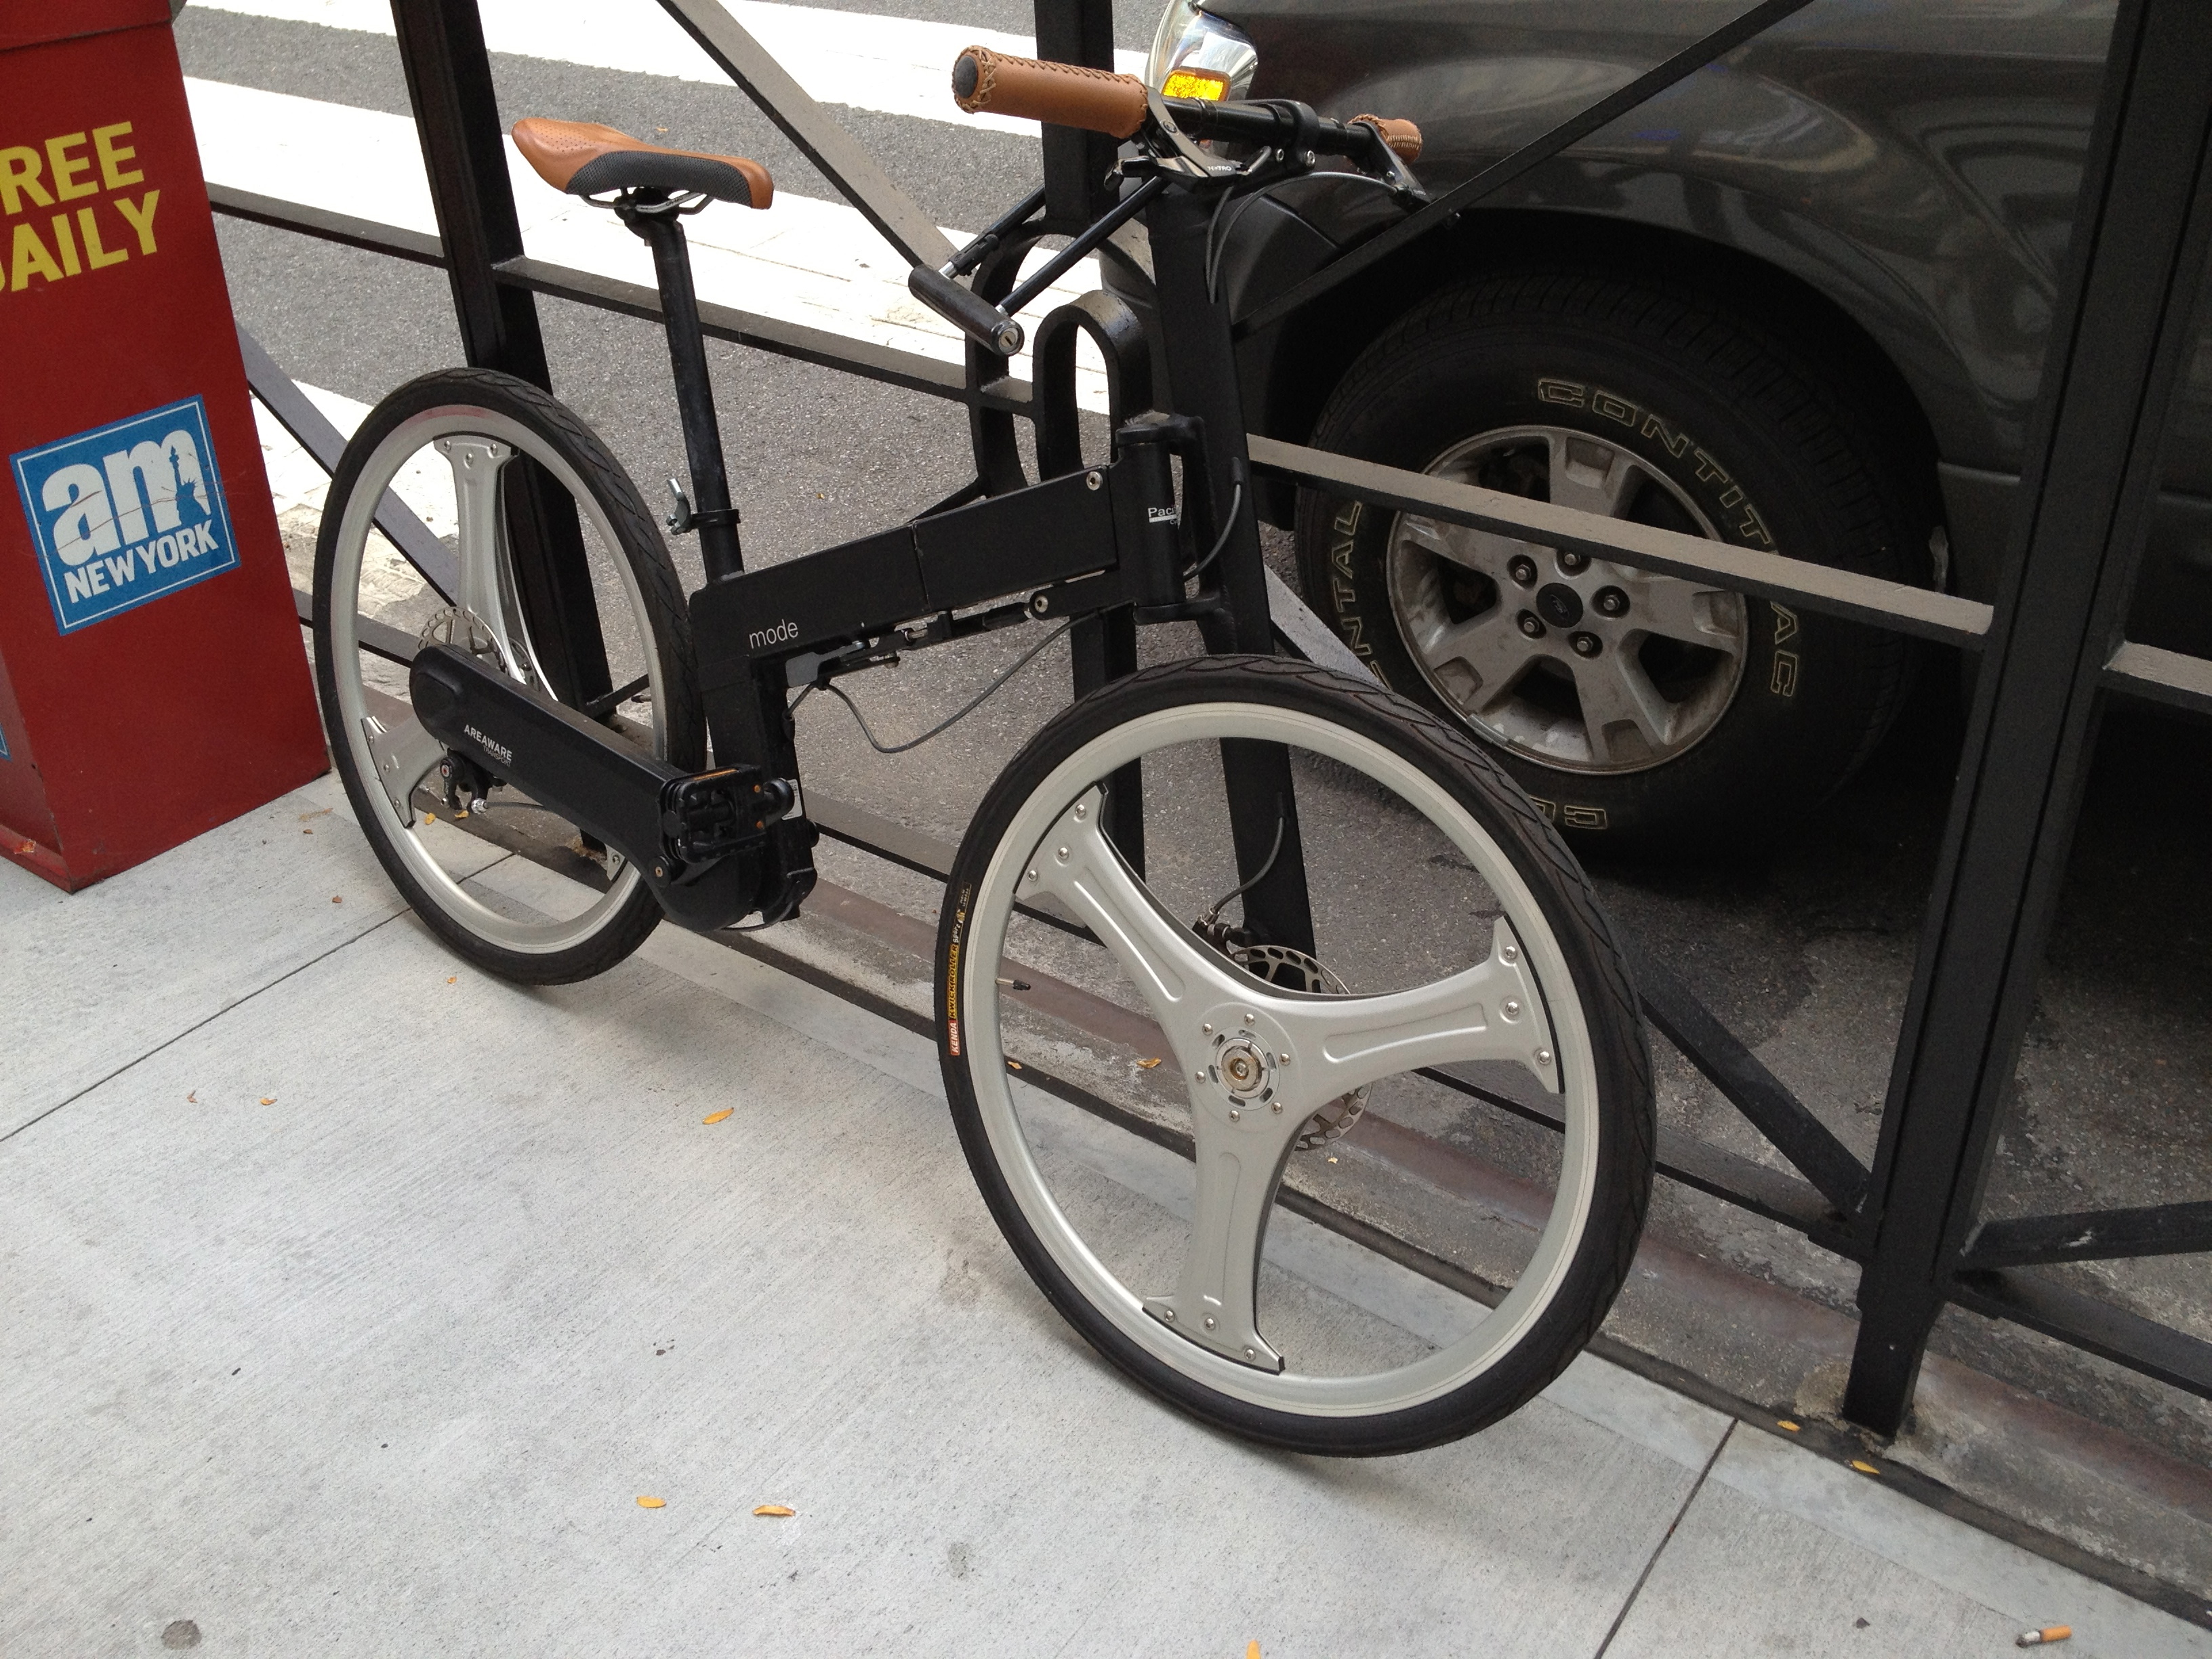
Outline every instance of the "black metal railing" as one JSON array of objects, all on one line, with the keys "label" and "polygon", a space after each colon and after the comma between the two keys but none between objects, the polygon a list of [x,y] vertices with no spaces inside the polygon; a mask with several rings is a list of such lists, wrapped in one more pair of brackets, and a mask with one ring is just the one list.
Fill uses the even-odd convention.
[{"label": "black metal railing", "polygon": [[[2212,1201],[1983,1222],[1980,1205],[2057,899],[2100,708],[2114,694],[2212,714],[2212,662],[2124,640],[2185,332],[2212,246],[2212,9],[2194,0],[2124,0],[2119,8],[2001,588],[1993,605],[1457,483],[1251,434],[1253,465],[1309,487],[1774,599],[1962,648],[1983,659],[1872,1167],[1863,1163],[1667,969],[1631,949],[1646,1017],[1803,1177],[1799,1179],[1680,1135],[1662,1134],[1662,1173],[1788,1226],[1862,1267],[1860,1336],[1844,1403],[1850,1419],[1885,1435],[1901,1426],[1934,1322],[1947,1304],[2021,1324],[2192,1393],[2212,1398],[2212,1344],[2055,1283],[2037,1266],[2212,1249]],[[531,258],[523,250],[474,0],[392,0],[441,235],[434,236],[216,186],[217,211],[447,270],[467,360],[547,382],[535,294],[658,321],[654,290]],[[659,2],[905,258],[936,265],[951,252],[933,222],[714,0]],[[711,337],[967,405],[980,453],[1031,410],[1030,387],[974,349],[963,366],[714,304],[700,307]],[[1042,140],[1050,224],[1067,229],[1091,218],[1109,151],[1095,135],[1047,128]],[[263,403],[325,467],[337,462],[339,434],[250,337],[248,376]],[[1034,0],[1045,53],[1111,68],[1107,0]],[[942,874],[949,854],[810,793],[828,832],[910,868]],[[452,556],[390,496],[378,521],[429,583],[446,592]],[[1273,583],[1276,636],[1318,659],[1351,660],[1321,620]],[[1683,74],[1796,6],[1768,0],[1661,68]],[[1571,121],[1489,170],[1557,153],[1581,128]],[[390,630],[364,632],[366,646],[404,661],[414,642]]]}]

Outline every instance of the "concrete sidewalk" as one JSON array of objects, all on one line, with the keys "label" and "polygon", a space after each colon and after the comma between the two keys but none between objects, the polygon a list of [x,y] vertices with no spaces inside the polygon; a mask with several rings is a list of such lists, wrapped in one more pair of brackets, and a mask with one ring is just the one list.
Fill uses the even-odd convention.
[{"label": "concrete sidewalk", "polygon": [[[639,958],[592,984],[530,993],[473,975],[399,908],[328,781],[73,898],[0,866],[0,1652],[15,1658],[161,1651],[193,1638],[210,1653],[1120,1655],[1313,1656],[1999,1655],[2029,1625],[2070,1623],[2075,1655],[2212,1655],[2212,1637],[1748,1425],[1586,1356],[1543,1399],[1485,1436],[1410,1458],[1346,1464],[1254,1450],[1172,1415],[1106,1370],[1033,1291],[992,1229],[953,1142],[927,1042],[715,944],[665,929]],[[485,848],[479,880],[525,902],[556,877]]]}]

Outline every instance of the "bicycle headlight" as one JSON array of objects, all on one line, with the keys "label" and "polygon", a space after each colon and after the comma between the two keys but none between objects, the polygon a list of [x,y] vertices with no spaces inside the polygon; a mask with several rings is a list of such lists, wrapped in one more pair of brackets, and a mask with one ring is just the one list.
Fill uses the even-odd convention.
[{"label": "bicycle headlight", "polygon": [[1171,0],[1158,26],[1147,64],[1146,81],[1165,96],[1221,100],[1242,100],[1248,94],[1258,64],[1256,49],[1243,32],[1201,10],[1194,0]]}]

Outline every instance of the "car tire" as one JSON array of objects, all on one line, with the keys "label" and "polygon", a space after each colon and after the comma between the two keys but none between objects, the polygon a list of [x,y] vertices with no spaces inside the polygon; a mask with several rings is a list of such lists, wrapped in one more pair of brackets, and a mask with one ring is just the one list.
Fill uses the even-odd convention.
[{"label": "car tire", "polygon": [[[1461,722],[1489,743],[1534,799],[1586,851],[1681,852],[1761,840],[1829,797],[1875,749],[1905,696],[1914,660],[1909,640],[1803,610],[1595,563],[1575,571],[1572,556],[1310,491],[1302,495],[1297,528],[1308,599],[1386,684]],[[1559,268],[1493,274],[1439,292],[1404,317],[1358,360],[1328,400],[1310,441],[1322,449],[1553,500],[1891,580],[1925,583],[1934,514],[1880,422],[1762,328],[1697,295],[1656,283]]]}]

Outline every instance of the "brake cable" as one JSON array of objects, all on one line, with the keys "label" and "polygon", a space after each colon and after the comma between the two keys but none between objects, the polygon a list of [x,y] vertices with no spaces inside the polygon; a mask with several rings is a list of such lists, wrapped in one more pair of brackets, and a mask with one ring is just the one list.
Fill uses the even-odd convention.
[{"label": "brake cable", "polygon": [[963,707],[920,736],[903,743],[888,745],[877,738],[862,712],[842,688],[828,679],[808,685],[788,707],[793,713],[817,689],[827,690],[846,706],[869,745],[880,755],[896,755],[921,746],[968,717],[1071,628],[1078,618],[1070,617],[1027,651],[1021,658],[1000,672]]},{"label": "brake cable", "polygon": [[1274,840],[1269,854],[1258,872],[1221,897],[1193,926],[1193,931],[1212,941],[1218,932],[1225,938],[1225,930],[1218,930],[1218,915],[1227,903],[1255,887],[1271,872],[1280,853],[1286,831],[1287,817],[1279,815]]}]

